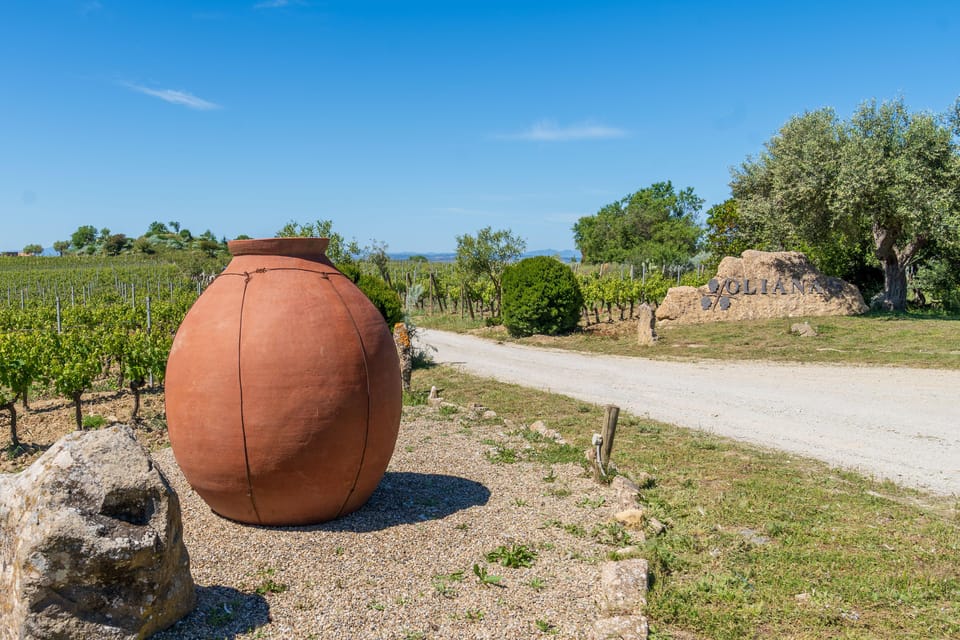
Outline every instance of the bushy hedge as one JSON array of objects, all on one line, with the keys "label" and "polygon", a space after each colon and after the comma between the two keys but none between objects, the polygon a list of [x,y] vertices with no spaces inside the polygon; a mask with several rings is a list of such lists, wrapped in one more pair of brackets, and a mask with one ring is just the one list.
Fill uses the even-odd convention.
[{"label": "bushy hedge", "polygon": [[397,322],[402,322],[404,317],[401,299],[398,294],[389,287],[384,280],[378,277],[361,273],[358,267],[351,263],[346,263],[336,266],[339,270],[352,280],[378,310],[384,318],[388,326],[392,328]]},{"label": "bushy hedge", "polygon": [[505,270],[502,282],[502,321],[512,336],[522,336],[536,334],[555,335],[573,330],[577,325],[583,302],[583,296],[576,278],[570,268],[554,258],[539,256],[522,260]]}]

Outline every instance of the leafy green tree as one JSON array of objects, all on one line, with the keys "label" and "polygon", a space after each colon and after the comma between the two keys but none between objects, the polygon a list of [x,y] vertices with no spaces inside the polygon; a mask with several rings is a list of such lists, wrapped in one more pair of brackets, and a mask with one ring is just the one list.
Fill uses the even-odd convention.
[{"label": "leafy green tree", "polygon": [[156,252],[156,249],[147,236],[145,235],[139,237],[133,241],[132,249],[136,252],[147,254],[152,254]]},{"label": "leafy green tree", "polygon": [[150,222],[150,224],[144,236],[158,235],[162,235],[169,234],[170,232],[169,228],[161,222],[157,221]]},{"label": "leafy green tree", "polygon": [[71,246],[76,250],[82,250],[91,245],[95,244],[97,237],[97,231],[95,227],[91,225],[81,225],[71,236]]},{"label": "leafy green tree", "polygon": [[62,257],[70,248],[70,242],[68,241],[61,240],[53,242],[53,249]]},{"label": "leafy green tree", "polygon": [[103,242],[103,250],[107,255],[114,256],[118,255],[129,248],[133,245],[133,241],[128,238],[124,233],[108,235]]},{"label": "leafy green tree", "polygon": [[341,264],[354,263],[354,257],[361,253],[361,249],[355,240],[347,242],[342,235],[332,230],[333,220],[326,219],[310,223],[301,224],[295,221],[290,221],[282,228],[276,232],[276,237],[325,237],[329,239],[326,255],[338,268]]},{"label": "leafy green tree", "polygon": [[584,262],[618,262],[668,264],[686,263],[696,254],[701,233],[697,218],[704,201],[696,195],[691,187],[677,192],[670,181],[655,183],[604,207],[595,215],[580,218],[573,228],[575,242]]},{"label": "leafy green tree", "polygon": [[521,260],[506,269],[503,276],[503,323],[512,336],[523,336],[535,334],[554,335],[571,331],[577,326],[584,298],[576,277],[568,266],[551,257],[539,256]]},{"label": "leafy green tree", "polygon": [[953,131],[945,119],[928,113],[910,113],[901,99],[879,104],[874,100],[862,104],[849,121],[839,121],[832,109],[823,109],[792,118],[765,146],[765,150],[757,159],[749,158],[734,172],[731,187],[739,208],[742,234],[761,248],[806,250],[818,265],[828,273],[856,267],[866,259],[876,260],[883,271],[883,308],[904,311],[907,297],[907,270],[928,256],[932,248],[960,243],[960,157],[954,137],[958,123],[955,118]]},{"label": "leafy green tree", "polygon": [[366,258],[378,271],[382,279],[386,282],[388,286],[392,287],[391,277],[388,267],[390,259],[387,253],[388,244],[384,242],[379,242],[376,240],[371,240],[371,246],[365,250]]},{"label": "leafy green tree", "polygon": [[508,230],[494,230],[489,226],[478,231],[475,237],[468,234],[456,237],[457,245],[456,260],[459,271],[467,277],[485,278],[492,284],[496,306],[499,310],[502,296],[502,281],[503,273],[507,266],[518,259],[526,248],[525,241]]},{"label": "leafy green tree", "polygon": [[29,255],[37,255],[43,252],[43,247],[38,244],[27,244],[23,249],[23,253]]},{"label": "leafy green tree", "polygon": [[751,247],[740,230],[741,222],[737,201],[731,198],[722,203],[712,206],[707,212],[706,223],[707,229],[706,233],[705,248],[710,254],[712,264],[716,265],[724,256],[738,256],[745,250]]}]

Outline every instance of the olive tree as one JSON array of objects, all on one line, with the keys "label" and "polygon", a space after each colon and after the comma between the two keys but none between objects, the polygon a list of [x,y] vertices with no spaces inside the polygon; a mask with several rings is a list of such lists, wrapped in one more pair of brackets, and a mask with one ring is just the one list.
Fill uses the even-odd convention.
[{"label": "olive tree", "polygon": [[508,265],[520,258],[526,247],[525,240],[512,234],[509,229],[495,231],[489,226],[478,231],[476,236],[466,234],[456,237],[457,244],[456,261],[459,274],[469,277],[485,278],[492,284],[497,311],[499,310],[502,296],[502,283],[503,273]]},{"label": "olive tree", "polygon": [[948,118],[926,113],[910,113],[901,99],[889,102],[866,101],[848,121],[839,120],[832,109],[823,109],[791,118],[768,143],[759,158],[749,158],[733,172],[731,188],[738,205],[740,232],[759,248],[811,250],[825,260],[839,256],[853,259],[867,247],[883,272],[883,307],[892,310],[906,309],[907,271],[933,247],[956,244],[960,235],[960,159],[955,138],[957,118],[955,110],[952,130]]}]

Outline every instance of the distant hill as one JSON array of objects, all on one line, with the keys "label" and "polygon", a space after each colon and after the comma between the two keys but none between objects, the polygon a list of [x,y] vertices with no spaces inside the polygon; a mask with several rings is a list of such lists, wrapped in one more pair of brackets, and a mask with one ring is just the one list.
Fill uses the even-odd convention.
[{"label": "distant hill", "polygon": [[[407,260],[414,256],[418,255],[426,257],[430,262],[453,262],[456,258],[456,252],[392,252],[388,254],[391,259],[398,260]],[[580,253],[571,249],[565,250],[542,249],[529,251],[522,254],[522,258],[546,255],[547,256],[558,256],[563,262],[567,262],[573,259],[578,261]]]}]

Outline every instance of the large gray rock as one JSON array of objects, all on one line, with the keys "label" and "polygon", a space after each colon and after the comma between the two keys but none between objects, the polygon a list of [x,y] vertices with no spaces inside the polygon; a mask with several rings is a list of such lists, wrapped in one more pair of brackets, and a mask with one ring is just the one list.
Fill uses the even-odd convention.
[{"label": "large gray rock", "polygon": [[863,314],[867,309],[859,290],[853,285],[838,278],[823,276],[803,254],[796,252],[765,252],[749,250],[743,252],[740,257],[725,257],[718,266],[717,275],[709,284],[698,288],[688,286],[671,288],[655,314],[658,323],[689,323],[785,317],[843,315]]},{"label": "large gray rock", "polygon": [[91,638],[112,639],[143,638],[174,623],[194,608],[195,594],[186,548],[183,544],[179,503],[176,495],[128,426],[118,425],[104,430],[72,433],[56,443],[28,469],[16,475],[0,476],[0,640]]}]

